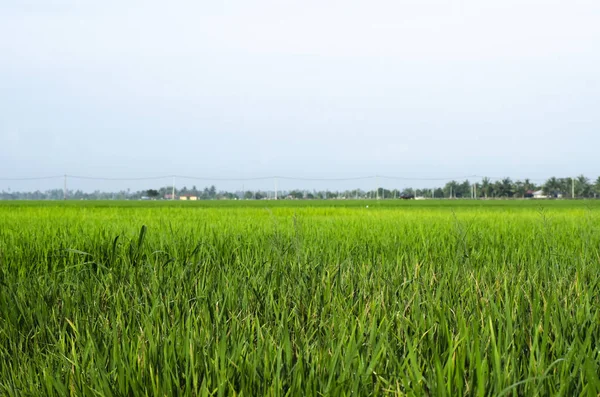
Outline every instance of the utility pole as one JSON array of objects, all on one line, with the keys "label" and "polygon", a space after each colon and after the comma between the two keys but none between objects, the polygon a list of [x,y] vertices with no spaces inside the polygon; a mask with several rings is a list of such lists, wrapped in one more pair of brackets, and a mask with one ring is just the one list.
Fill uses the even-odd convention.
[{"label": "utility pole", "polygon": [[376,174],[376,199],[379,200],[379,178]]},{"label": "utility pole", "polygon": [[65,173],[64,178],[64,184],[63,195],[63,199],[66,200],[67,198],[67,176]]},{"label": "utility pole", "polygon": [[172,179],[172,200],[176,199],[175,198],[175,176],[173,176]]},{"label": "utility pole", "polygon": [[572,198],[575,198],[575,190],[574,186],[575,178],[572,178]]},{"label": "utility pole", "polygon": [[275,177],[274,180],[275,188],[275,192],[274,199],[277,200],[278,198],[278,194],[277,189],[278,191],[277,181],[277,177]]}]

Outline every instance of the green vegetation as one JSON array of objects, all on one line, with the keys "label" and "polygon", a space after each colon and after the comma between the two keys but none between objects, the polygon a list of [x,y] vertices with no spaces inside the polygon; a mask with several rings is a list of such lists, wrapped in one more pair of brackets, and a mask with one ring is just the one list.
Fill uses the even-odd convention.
[{"label": "green vegetation", "polygon": [[[185,186],[175,187],[171,185],[139,191],[124,190],[112,192],[99,191],[87,192],[76,190],[51,189],[43,192],[38,190],[33,192],[21,191],[0,191],[0,200],[63,200],[65,197],[70,200],[153,200],[172,199],[173,191],[177,200],[182,196],[193,197],[198,200],[258,200],[270,198],[311,199],[373,199],[377,198],[388,199],[411,196],[427,198],[531,198],[536,191],[542,191],[547,198],[598,198],[600,194],[600,176],[593,180],[583,175],[574,178],[568,177],[564,178],[550,177],[542,185],[529,179],[493,178],[473,176],[474,180],[465,180],[461,182],[450,180],[443,186],[430,186],[426,188],[418,188],[406,187],[406,183],[414,180],[392,177],[371,177],[377,184],[381,178],[384,185],[404,185],[404,189],[379,187],[373,190],[351,189],[303,190],[299,189],[271,191],[267,190],[251,190],[230,192],[217,189],[215,184],[200,190],[194,185],[190,188]],[[101,180],[105,178],[94,178],[71,176],[64,176],[71,179]],[[283,177],[287,181],[308,181],[302,178]],[[185,180],[196,178],[181,177],[177,178]],[[370,177],[362,179],[363,184]],[[64,178],[59,176],[48,179]]]},{"label": "green vegetation", "polygon": [[320,395],[593,395],[600,394],[600,201],[449,201],[362,201],[322,202],[209,202],[187,203],[149,202],[0,202],[0,395],[36,395]]}]

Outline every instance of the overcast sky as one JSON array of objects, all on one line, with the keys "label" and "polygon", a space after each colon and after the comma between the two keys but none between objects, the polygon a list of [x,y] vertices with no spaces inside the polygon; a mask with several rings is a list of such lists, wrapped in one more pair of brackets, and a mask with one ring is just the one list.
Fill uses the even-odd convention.
[{"label": "overcast sky", "polygon": [[[595,179],[600,173],[600,4],[599,0],[403,0],[339,1],[315,0],[145,1],[1,0],[0,9],[0,177],[29,177],[67,174],[109,177],[138,177],[173,174],[222,177],[252,177],[268,175],[307,177],[344,177],[380,174],[421,178],[478,175],[542,178],[583,173]],[[0,181],[0,189],[48,188],[63,181],[29,182]],[[123,183],[101,183],[99,188],[122,187]],[[125,183],[133,188],[142,188],[145,183]],[[78,181],[87,190],[95,183]],[[210,182],[185,182],[203,187]]]}]

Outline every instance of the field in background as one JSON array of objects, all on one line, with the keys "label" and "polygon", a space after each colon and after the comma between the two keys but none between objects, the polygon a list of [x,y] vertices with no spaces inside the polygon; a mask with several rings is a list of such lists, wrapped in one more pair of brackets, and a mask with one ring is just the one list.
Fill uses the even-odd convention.
[{"label": "field in background", "polygon": [[371,394],[460,395],[597,395],[600,391],[600,202],[596,201],[337,201],[85,202],[0,202],[0,395],[200,395],[241,393],[245,395],[367,395]]}]

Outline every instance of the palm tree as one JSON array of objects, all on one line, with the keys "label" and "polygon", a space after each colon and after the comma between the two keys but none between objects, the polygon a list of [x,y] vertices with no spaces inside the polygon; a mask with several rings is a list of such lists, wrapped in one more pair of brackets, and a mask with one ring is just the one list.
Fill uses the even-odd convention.
[{"label": "palm tree", "polygon": [[524,180],[524,187],[526,191],[531,190],[536,190],[536,185],[529,180],[528,178]]},{"label": "palm tree", "polygon": [[510,178],[505,178],[498,182],[497,183],[499,190],[499,195],[503,197],[512,197],[513,195],[513,189],[512,182]]},{"label": "palm tree", "polygon": [[449,182],[448,182],[444,188],[444,196],[451,198],[456,197],[456,194],[459,187],[459,183],[453,180]]},{"label": "palm tree", "polygon": [[546,194],[546,195],[555,197],[558,192],[560,192],[561,186],[561,184],[559,180],[555,177],[550,177],[546,182],[543,188],[543,189]]},{"label": "palm tree", "polygon": [[485,198],[487,199],[490,194],[491,182],[489,178],[487,177],[483,177],[481,183],[481,190],[484,195]]},{"label": "palm tree", "polygon": [[589,179],[583,175],[580,175],[576,178],[575,183],[575,191],[577,196],[584,197],[590,197],[591,195],[591,185]]},{"label": "palm tree", "polygon": [[458,186],[459,197],[467,198],[467,197],[471,198],[471,191],[472,187],[469,181],[467,180],[466,180]]},{"label": "palm tree", "polygon": [[526,189],[527,191],[525,183],[519,180],[517,180],[514,184],[515,189],[515,193],[517,196],[522,198],[525,197]]},{"label": "palm tree", "polygon": [[572,178],[568,177],[566,178],[559,178],[558,180],[560,188],[559,188],[561,193],[563,194],[563,197],[571,197],[571,191],[573,180]]}]

